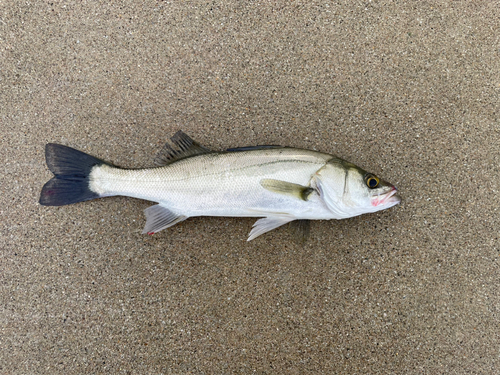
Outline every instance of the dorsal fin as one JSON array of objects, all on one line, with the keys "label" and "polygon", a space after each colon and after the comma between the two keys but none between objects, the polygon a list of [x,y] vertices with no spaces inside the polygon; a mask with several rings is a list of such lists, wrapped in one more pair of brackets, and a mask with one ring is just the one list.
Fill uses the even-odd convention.
[{"label": "dorsal fin", "polygon": [[187,135],[181,131],[178,131],[170,140],[173,145],[176,149],[175,149],[167,142],[160,152],[157,155],[154,161],[157,166],[164,166],[176,161],[198,155],[210,153],[210,150],[200,145]]},{"label": "dorsal fin", "polygon": [[248,151],[257,150],[268,149],[279,148],[283,148],[283,146],[275,145],[259,145],[255,146],[249,146],[234,148],[230,148],[225,151],[230,152],[237,152]]}]

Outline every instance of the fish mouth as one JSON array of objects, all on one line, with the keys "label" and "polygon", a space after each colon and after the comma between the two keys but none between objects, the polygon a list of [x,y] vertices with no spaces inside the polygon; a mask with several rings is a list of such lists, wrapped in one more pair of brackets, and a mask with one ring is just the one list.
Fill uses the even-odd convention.
[{"label": "fish mouth", "polygon": [[371,202],[372,206],[376,207],[382,205],[387,207],[388,208],[396,205],[400,203],[402,198],[397,195],[396,196],[397,190],[398,191],[396,187],[393,186],[391,190],[389,192],[373,197]]}]

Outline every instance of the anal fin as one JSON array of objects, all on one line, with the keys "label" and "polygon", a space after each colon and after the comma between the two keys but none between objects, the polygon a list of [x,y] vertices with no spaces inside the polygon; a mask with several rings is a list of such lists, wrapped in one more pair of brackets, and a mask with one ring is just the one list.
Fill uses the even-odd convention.
[{"label": "anal fin", "polygon": [[285,224],[295,219],[289,216],[271,216],[269,217],[261,218],[255,222],[247,240],[250,241],[263,234]]},{"label": "anal fin", "polygon": [[187,216],[176,214],[160,204],[145,208],[146,223],[144,228],[142,234],[153,234],[172,226],[188,218]]}]

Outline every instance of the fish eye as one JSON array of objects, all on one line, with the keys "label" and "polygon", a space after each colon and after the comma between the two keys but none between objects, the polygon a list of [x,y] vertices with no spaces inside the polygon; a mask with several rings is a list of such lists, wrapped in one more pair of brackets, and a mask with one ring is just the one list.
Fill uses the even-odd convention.
[{"label": "fish eye", "polygon": [[371,189],[375,188],[378,186],[379,182],[379,178],[374,175],[370,174],[367,174],[365,177],[365,182],[367,186]]}]

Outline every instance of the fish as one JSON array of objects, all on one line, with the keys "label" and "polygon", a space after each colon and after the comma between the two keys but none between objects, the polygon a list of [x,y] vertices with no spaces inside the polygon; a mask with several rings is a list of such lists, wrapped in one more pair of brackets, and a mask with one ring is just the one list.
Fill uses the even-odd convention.
[{"label": "fish", "polygon": [[222,151],[213,151],[201,145],[179,130],[156,156],[154,168],[128,169],[118,167],[78,150],[60,144],[48,143],[45,148],[46,165],[55,176],[42,187],[39,203],[45,206],[61,206],[94,199],[113,196],[126,196],[158,203],[145,209],[146,222],[142,233],[151,235],[181,222],[190,217],[204,216],[251,217],[261,218],[255,222],[248,236],[248,241],[287,223],[296,223],[306,234],[311,220],[343,219],[387,209],[400,203],[401,199],[395,186],[351,163],[333,155],[305,149],[268,145],[233,148]]}]

